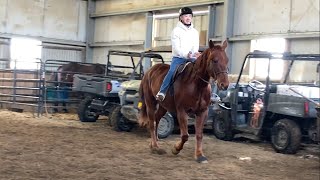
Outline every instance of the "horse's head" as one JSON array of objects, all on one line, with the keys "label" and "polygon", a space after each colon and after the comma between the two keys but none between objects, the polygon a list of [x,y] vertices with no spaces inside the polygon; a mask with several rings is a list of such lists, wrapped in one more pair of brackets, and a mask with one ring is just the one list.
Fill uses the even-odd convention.
[{"label": "horse's head", "polygon": [[102,64],[96,64],[94,67],[94,72],[97,74],[104,74],[106,69],[106,65]]},{"label": "horse's head", "polygon": [[57,76],[57,81],[60,82],[73,82],[73,74],[67,73],[66,72],[66,71],[70,71],[68,68],[67,70],[65,65],[62,66],[58,67],[57,72],[58,78]]},{"label": "horse's head", "polygon": [[227,41],[225,40],[221,46],[219,45],[214,45],[214,44],[210,39],[208,50],[204,52],[204,58],[206,58],[207,62],[207,71],[210,76],[214,78],[213,79],[217,81],[217,85],[220,90],[227,89],[229,85],[228,74],[228,62],[229,60],[226,54],[225,50],[227,46]]}]

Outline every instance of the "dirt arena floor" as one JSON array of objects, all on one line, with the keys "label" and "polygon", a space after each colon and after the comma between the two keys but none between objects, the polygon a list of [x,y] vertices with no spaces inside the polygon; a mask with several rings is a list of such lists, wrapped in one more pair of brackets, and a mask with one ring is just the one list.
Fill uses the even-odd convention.
[{"label": "dirt arena floor", "polygon": [[256,143],[239,141],[233,142],[226,142],[218,140],[210,134],[206,134],[204,140],[204,151],[209,160],[209,164],[198,164],[193,160],[194,138],[192,134],[184,149],[179,155],[175,156],[169,153],[173,144],[179,139],[179,135],[174,135],[160,142],[161,146],[169,152],[164,155],[151,154],[148,147],[149,137],[145,129],[136,128],[131,132],[116,132],[107,126],[106,119],[101,119],[95,123],[82,123],[77,120],[77,116],[73,114],[65,114],[45,115],[39,118],[30,113],[18,113],[0,109],[0,179],[113,179],[117,180],[138,179],[154,180],[163,179],[191,179],[195,180],[210,179],[224,179],[228,180],[239,179],[263,179],[300,180],[304,179],[319,180],[320,172],[318,146],[304,147],[297,155],[287,155],[275,153],[269,143]]}]

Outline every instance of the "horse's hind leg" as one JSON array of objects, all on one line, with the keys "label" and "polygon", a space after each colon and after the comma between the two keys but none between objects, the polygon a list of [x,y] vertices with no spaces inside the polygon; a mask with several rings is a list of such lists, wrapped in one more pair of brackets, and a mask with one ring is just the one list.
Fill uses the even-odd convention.
[{"label": "horse's hind leg", "polygon": [[185,112],[184,110],[179,110],[181,111],[177,111],[177,117],[179,124],[180,131],[181,137],[181,141],[177,142],[174,146],[172,150],[172,153],[175,155],[179,154],[179,153],[183,148],[185,142],[188,141],[189,134],[188,133],[188,116]]},{"label": "horse's hind leg", "polygon": [[150,146],[152,154],[153,153],[160,154],[164,154],[166,153],[163,149],[159,148],[157,132],[156,129],[157,125],[156,121],[157,117],[162,113],[157,111],[156,113],[156,106],[157,102],[155,100],[150,103],[146,104],[147,106],[147,113],[149,120],[149,128],[151,136],[151,142]]},{"label": "horse's hind leg", "polygon": [[159,106],[155,115],[156,126],[155,129],[157,137],[157,140],[159,140],[158,135],[158,126],[161,118],[166,114],[167,110],[163,108],[163,107],[159,105]]}]

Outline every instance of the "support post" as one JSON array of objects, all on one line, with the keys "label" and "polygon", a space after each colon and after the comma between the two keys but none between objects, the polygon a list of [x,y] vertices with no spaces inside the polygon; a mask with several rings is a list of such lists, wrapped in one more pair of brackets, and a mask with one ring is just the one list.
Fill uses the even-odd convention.
[{"label": "support post", "polygon": [[[144,49],[146,50],[150,50],[152,47],[152,40],[153,24],[153,12],[147,12],[146,15],[146,36],[144,45]],[[144,71],[145,72],[150,68],[152,64],[151,63],[151,59],[147,57],[143,63]]]},{"label": "support post", "polygon": [[216,20],[215,17],[216,19],[216,5],[211,5],[207,7],[209,8],[208,9],[209,13],[208,12],[209,20],[208,26],[207,39],[206,46],[208,46],[208,40],[212,38],[214,38],[215,34],[215,26],[214,28]]},{"label": "support post", "polygon": [[96,8],[95,7],[96,3],[95,0],[88,0],[87,16],[86,29],[86,56],[85,62],[88,63],[92,63],[93,61],[93,48],[89,45],[92,44],[94,42],[94,38],[95,24],[95,19],[90,17],[90,14],[94,13]]},{"label": "support post", "polygon": [[[222,37],[222,41],[228,39],[233,36],[234,15],[235,0],[225,0],[224,3],[224,13],[223,26]],[[229,68],[232,72],[232,60],[233,62],[232,55],[232,50],[233,46],[232,42],[228,41],[228,47],[226,51],[227,55],[229,58]]]}]

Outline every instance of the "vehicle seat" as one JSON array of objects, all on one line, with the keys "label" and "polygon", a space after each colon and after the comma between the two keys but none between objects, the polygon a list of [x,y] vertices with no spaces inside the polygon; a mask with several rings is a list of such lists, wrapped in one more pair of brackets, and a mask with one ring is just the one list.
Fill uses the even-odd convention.
[{"label": "vehicle seat", "polygon": [[268,87],[270,87],[269,90],[270,88],[270,93],[276,93],[277,91],[277,85],[275,84],[273,84]]}]

